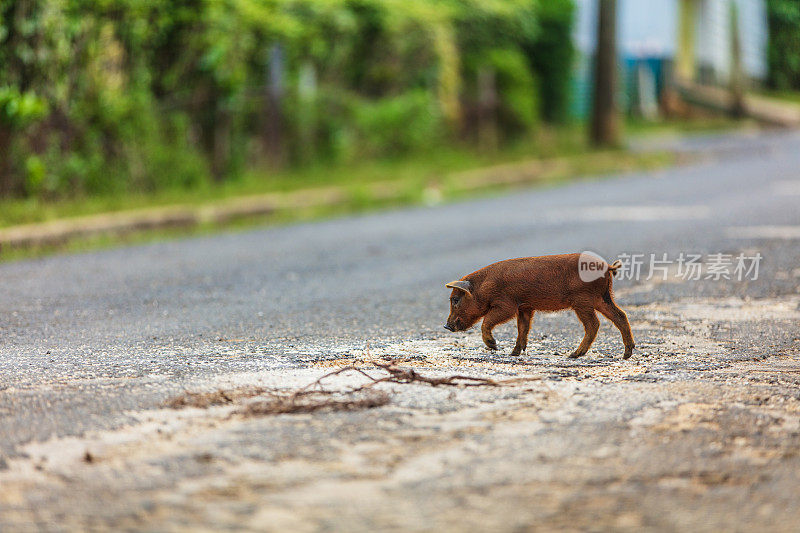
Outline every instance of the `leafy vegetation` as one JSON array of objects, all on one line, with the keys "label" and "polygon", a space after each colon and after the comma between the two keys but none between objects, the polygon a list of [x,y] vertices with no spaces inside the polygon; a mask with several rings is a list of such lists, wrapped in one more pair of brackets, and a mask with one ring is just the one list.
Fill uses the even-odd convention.
[{"label": "leafy vegetation", "polygon": [[0,4],[0,196],[43,200],[195,189],[214,182],[231,182],[253,174],[265,175],[289,167],[349,162],[423,152],[449,145],[481,141],[468,134],[491,126],[500,142],[511,142],[538,128],[541,117],[554,122],[563,119],[571,53],[570,35],[573,6],[569,0],[129,0],[7,0]]},{"label": "leafy vegetation", "polygon": [[769,31],[768,54],[768,81],[771,88],[783,91],[790,90],[800,90],[800,31],[800,3],[796,0],[766,0]]},{"label": "leafy vegetation", "polygon": [[[279,224],[398,206],[420,204],[428,205],[476,195],[497,194],[512,188],[537,186],[547,187],[582,176],[592,179],[623,172],[664,167],[675,163],[672,155],[663,152],[613,151],[587,151],[585,134],[580,127],[572,126],[555,130],[543,128],[532,138],[519,139],[491,152],[470,150],[466,147],[448,147],[406,158],[364,160],[347,165],[330,165],[317,164],[277,171],[265,176],[261,173],[245,173],[240,179],[208,184],[188,190],[165,189],[146,194],[103,196],[47,202],[37,198],[0,200],[0,230],[4,227],[112,212],[154,208],[206,209],[262,194],[280,195],[285,200],[300,197],[302,206],[292,206],[291,202],[269,215],[234,218],[224,221],[204,221],[197,225],[160,227],[139,231],[116,233],[104,232],[50,244],[35,244],[18,247],[0,245],[0,261],[37,257],[65,251],[79,251],[200,234],[250,227],[254,224]],[[332,203],[307,201],[327,191],[335,191],[336,201]],[[652,132],[652,124],[642,124],[637,133]]]}]

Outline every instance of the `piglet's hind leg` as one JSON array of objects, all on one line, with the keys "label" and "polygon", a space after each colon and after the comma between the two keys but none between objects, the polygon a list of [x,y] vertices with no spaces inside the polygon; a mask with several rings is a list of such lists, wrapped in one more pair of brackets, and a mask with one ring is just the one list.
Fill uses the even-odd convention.
[{"label": "piglet's hind leg", "polygon": [[602,302],[596,309],[612,322],[620,332],[622,336],[625,349],[623,358],[627,359],[631,357],[635,345],[630,326],[626,313],[622,310],[611,300],[608,302]]},{"label": "piglet's hind leg", "polygon": [[585,329],[585,335],[582,341],[578,347],[569,357],[572,358],[577,358],[586,354],[590,348],[597,334],[599,327],[599,321],[593,308],[578,308],[574,311],[583,324]]}]

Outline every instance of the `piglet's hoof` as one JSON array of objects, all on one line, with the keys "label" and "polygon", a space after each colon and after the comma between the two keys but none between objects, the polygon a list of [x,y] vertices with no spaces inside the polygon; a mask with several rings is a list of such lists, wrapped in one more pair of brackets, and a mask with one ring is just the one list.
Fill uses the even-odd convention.
[{"label": "piglet's hoof", "polygon": [[576,350],[570,354],[569,357],[570,358],[574,358],[572,359],[578,358],[586,354],[587,353],[586,351]]},{"label": "piglet's hoof", "polygon": [[497,350],[497,345],[496,340],[492,339],[490,340],[485,340],[484,342],[488,350]]}]

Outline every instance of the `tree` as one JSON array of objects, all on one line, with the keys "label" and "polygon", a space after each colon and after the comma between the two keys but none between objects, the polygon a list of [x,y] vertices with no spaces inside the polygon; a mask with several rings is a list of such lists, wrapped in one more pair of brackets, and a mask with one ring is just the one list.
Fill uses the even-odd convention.
[{"label": "tree", "polygon": [[590,140],[593,146],[613,146],[619,143],[619,122],[615,98],[616,94],[616,0],[599,0],[598,25],[595,59],[592,113],[591,117]]}]

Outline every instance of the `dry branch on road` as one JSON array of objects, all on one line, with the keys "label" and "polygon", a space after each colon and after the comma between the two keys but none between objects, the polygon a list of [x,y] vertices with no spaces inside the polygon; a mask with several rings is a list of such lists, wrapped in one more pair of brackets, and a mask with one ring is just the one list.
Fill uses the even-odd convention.
[{"label": "dry branch on road", "polygon": [[[379,377],[373,376],[362,368],[354,366],[347,366],[325,374],[313,382],[293,391],[288,391],[258,387],[244,387],[227,390],[220,389],[212,392],[186,392],[165,402],[164,406],[175,409],[187,407],[205,408],[210,406],[231,404],[243,400],[260,396],[266,397],[252,402],[234,413],[249,415],[262,415],[296,413],[306,413],[324,410],[351,410],[372,408],[388,404],[391,398],[387,392],[372,389],[376,385],[383,383],[404,384],[419,383],[434,386],[472,387],[477,386],[499,386],[504,383],[487,378],[462,375],[452,375],[441,377],[425,376],[413,369],[398,367],[395,359],[387,362],[370,361],[369,364],[388,374]],[[366,384],[344,390],[332,390],[324,388],[323,381],[346,373],[355,373],[369,380]]]}]

